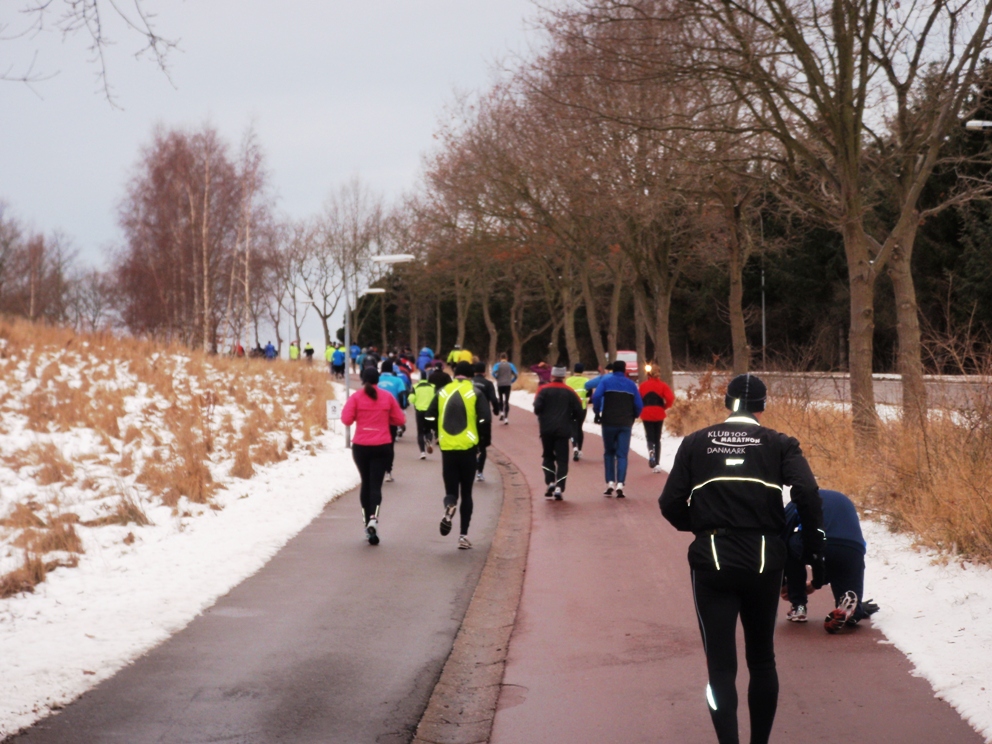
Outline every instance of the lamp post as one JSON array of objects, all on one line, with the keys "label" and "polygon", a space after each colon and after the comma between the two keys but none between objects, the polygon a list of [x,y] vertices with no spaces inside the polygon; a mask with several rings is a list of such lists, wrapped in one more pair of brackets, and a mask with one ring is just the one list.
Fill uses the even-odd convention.
[{"label": "lamp post", "polygon": [[[351,345],[350,330],[350,301],[346,282],[345,289],[345,341],[346,355],[345,376],[346,402],[350,394],[350,349]],[[371,257],[372,262],[384,264],[397,264],[415,260],[415,256],[411,254],[388,254]],[[382,288],[369,288],[356,296],[356,303],[359,296],[370,294],[385,294],[386,290]],[[345,426],[345,448],[351,448],[350,426]]]}]

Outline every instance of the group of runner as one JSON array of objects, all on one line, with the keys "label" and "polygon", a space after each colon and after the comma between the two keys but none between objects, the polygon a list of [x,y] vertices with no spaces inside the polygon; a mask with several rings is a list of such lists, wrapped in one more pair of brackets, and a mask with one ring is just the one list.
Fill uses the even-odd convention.
[{"label": "group of runner", "polygon": [[[767,390],[760,378],[746,373],[729,382],[725,402],[731,414],[725,421],[686,435],[678,450],[659,501],[662,514],[677,529],[695,534],[688,555],[694,600],[710,679],[705,696],[719,743],[738,743],[736,624],[739,616],[743,628],[749,674],[748,700],[752,744],[768,742],[777,705],[778,687],[773,638],[779,597],[789,602],[788,621],[806,622],[808,593],[830,584],[836,608],[825,617],[824,628],[834,634],[877,612],[878,606],[863,597],[865,543],[855,507],[843,493],[820,489],[796,439],[761,425]],[[486,366],[457,348],[449,356],[450,374],[428,348],[416,360],[421,379],[413,386],[405,374],[395,374],[393,359],[368,361],[361,375],[363,389],[348,399],[341,418],[346,425],[356,424],[352,450],[362,478],[361,501],[366,540],[377,545],[382,482],[391,479],[393,444],[406,419],[402,409],[412,400],[416,414],[418,447],[423,460],[439,445],[445,493],[439,533],[449,535],[457,512],[460,517],[458,549],[472,548],[468,535],[473,508],[472,483],[481,481],[495,415],[506,426],[509,422],[509,395],[518,371],[503,355],[491,371],[495,384],[486,377]],[[582,368],[551,367],[532,404],[539,423],[546,500],[563,500],[570,461],[580,461],[587,407],[593,407],[594,421],[602,426],[606,488],[605,495],[623,499],[631,432],[636,419],[641,418],[649,445],[649,468],[661,473],[661,433],[666,411],[674,402],[673,390],[653,371],[640,386],[628,377],[625,363],[619,361],[590,380]]]}]

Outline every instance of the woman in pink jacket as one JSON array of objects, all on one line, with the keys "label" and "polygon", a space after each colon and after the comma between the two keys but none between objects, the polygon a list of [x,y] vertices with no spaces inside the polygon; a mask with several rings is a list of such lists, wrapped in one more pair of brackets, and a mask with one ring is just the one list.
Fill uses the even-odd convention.
[{"label": "woman in pink jacket", "polygon": [[393,444],[389,427],[405,425],[405,417],[394,396],[378,387],[379,373],[374,367],[366,367],[361,374],[364,389],[349,397],[342,411],[341,419],[345,425],[357,424],[352,441],[353,458],[360,473],[361,481],[360,498],[367,539],[371,545],[379,544],[378,519],[382,493],[382,484],[387,469],[393,458]]}]

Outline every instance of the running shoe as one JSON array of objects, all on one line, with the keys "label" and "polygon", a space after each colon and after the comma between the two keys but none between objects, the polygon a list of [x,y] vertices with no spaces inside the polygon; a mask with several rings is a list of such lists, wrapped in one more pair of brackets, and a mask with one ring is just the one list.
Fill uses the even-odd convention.
[{"label": "running shoe", "polygon": [[473,547],[466,535],[460,535],[458,542],[458,550],[467,550]]},{"label": "running shoe", "polygon": [[839,599],[837,607],[831,613],[827,615],[824,621],[824,627],[827,632],[831,634],[835,634],[841,630],[853,615],[857,607],[858,600],[855,592],[849,590]]},{"label": "running shoe", "polygon": [[652,470],[656,473],[660,473],[664,472],[661,465],[660,464],[655,466]]},{"label": "running shoe", "polygon": [[504,425],[508,425],[509,424],[508,417],[506,417],[505,419],[504,417],[503,423]]},{"label": "running shoe", "polygon": [[546,500],[551,500],[554,496],[554,487],[549,484],[546,488],[545,496],[544,496]]},{"label": "running shoe", "polygon": [[579,461],[581,457],[581,452],[578,448],[573,451],[573,461]]},{"label": "running shoe", "polygon": [[426,459],[426,452],[421,452],[419,456],[419,459],[424,460]]},{"label": "running shoe", "polygon": [[615,492],[616,498],[625,498],[624,491],[624,483],[617,483]]},{"label": "running shoe", "polygon": [[614,492],[615,484],[612,482],[607,482],[606,488],[603,494],[607,496],[612,496]]},{"label": "running shoe", "polygon": [[379,537],[377,533],[377,526],[378,528],[377,518],[373,517],[369,520],[366,528],[366,532],[368,540],[371,545],[379,545]]},{"label": "running shoe", "polygon": [[384,478],[385,482],[393,482],[394,480],[391,471],[387,471],[385,474]]},{"label": "running shoe", "polygon": [[485,478],[482,472],[477,472],[476,477],[476,481],[479,482],[484,482]]},{"label": "running shoe", "polygon": [[563,493],[561,487],[556,487],[553,492],[554,500],[562,501],[563,497]]},{"label": "running shoe", "polygon": [[444,514],[440,523],[440,534],[443,536],[447,536],[451,530],[453,518],[456,512],[456,505],[446,506]]},{"label": "running shoe", "polygon": [[432,454],[433,452],[433,446],[431,441],[427,441],[426,446],[427,455],[428,454]]},{"label": "running shoe", "polygon": [[807,623],[807,609],[805,605],[793,604],[786,615],[787,620],[792,622],[803,623]]}]

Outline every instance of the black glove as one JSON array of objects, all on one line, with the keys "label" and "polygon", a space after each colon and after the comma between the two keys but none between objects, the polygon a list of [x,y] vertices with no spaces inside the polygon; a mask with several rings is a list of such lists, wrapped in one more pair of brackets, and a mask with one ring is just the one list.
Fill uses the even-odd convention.
[{"label": "black glove", "polygon": [[602,418],[600,413],[594,413],[594,424],[601,424]]},{"label": "black glove", "polygon": [[808,564],[811,568],[812,574],[812,578],[811,585],[813,589],[820,589],[826,582],[826,567],[825,556],[820,552],[809,557]]}]

